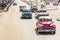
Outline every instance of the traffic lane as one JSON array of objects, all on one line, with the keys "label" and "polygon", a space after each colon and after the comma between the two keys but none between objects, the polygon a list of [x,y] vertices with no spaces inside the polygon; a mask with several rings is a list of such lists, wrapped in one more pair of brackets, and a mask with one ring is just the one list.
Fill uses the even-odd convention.
[{"label": "traffic lane", "polygon": [[56,40],[60,40],[59,36],[60,34],[59,29],[60,31],[60,25],[58,21],[55,19],[58,19],[56,18],[60,16],[58,16],[59,14],[59,10],[52,10],[54,11],[49,11],[50,18],[51,16],[56,26],[56,35],[55,33]]},{"label": "traffic lane", "polygon": [[[18,14],[17,10],[18,12],[18,8],[11,6],[8,12],[4,12],[0,19],[0,24],[1,32],[0,30],[1,34],[0,32],[1,38],[0,36],[1,40],[22,40],[23,39],[22,36],[22,31],[20,27],[19,21],[21,20],[19,20],[20,16],[20,12],[18,15],[17,12]],[[17,9],[14,9],[15,8]],[[14,10],[14,11],[13,12],[13,10]]]},{"label": "traffic lane", "polygon": [[[31,20],[29,21],[29,20],[27,21],[27,20],[22,20],[22,21],[20,20],[22,24],[21,24],[23,28],[22,30],[23,30],[23,40],[29,40],[30,39],[30,40],[49,40],[51,39],[54,40],[55,37],[55,40],[59,39],[59,38],[56,38],[57,37],[57,35],[39,35],[40,36],[36,35],[35,28],[36,28],[36,20],[35,19],[33,19],[34,22],[31,21]],[[33,27],[32,27],[32,23],[34,23]],[[24,24],[23,26],[22,24]],[[35,21],[34,20],[35,20]],[[30,21],[31,21],[31,22]],[[23,22],[23,23],[22,23]],[[34,22],[35,22],[35,23]],[[26,24],[25,23],[26,23]],[[35,25],[35,26],[34,25]],[[33,31],[32,31],[33,30]]]},{"label": "traffic lane", "polygon": [[[33,15],[33,19],[29,20],[31,19],[25,19],[27,20],[22,19],[20,20],[21,22],[23,33],[23,40],[52,40],[50,39],[54,40],[55,37],[55,40],[59,39],[59,36],[57,35],[37,35],[35,31],[36,25],[37,20],[34,18],[34,17]],[[55,20],[55,19],[54,18],[54,20]],[[56,39],[56,37],[57,37],[57,38]]]},{"label": "traffic lane", "polygon": [[[36,28],[36,20],[34,18],[32,20],[23,20],[22,19],[20,20],[21,21],[21,26],[23,31],[22,32],[23,32],[23,40],[29,40],[30,39],[30,40],[51,40],[51,39],[54,40],[55,39],[55,40],[59,40],[59,35],[36,35],[36,33],[35,33],[35,28]],[[55,20],[55,19],[54,19]],[[33,20],[33,21],[32,21]],[[33,23],[34,23],[34,24]],[[24,25],[23,25],[24,24]],[[33,24],[33,25],[32,25]]]},{"label": "traffic lane", "polygon": [[[7,16],[9,20],[6,21],[9,21],[10,24],[9,24],[8,31],[10,31],[10,32],[8,32],[8,36],[7,36],[10,40],[20,40],[21,39],[22,40],[23,39],[23,40],[29,40],[30,39],[30,40],[50,40],[51,39],[54,40],[54,38],[56,38],[55,40],[58,40],[59,39],[59,37],[58,38],[56,38],[58,35],[57,36],[54,35],[52,36],[52,35],[40,35],[38,36],[38,35],[36,35],[36,33],[35,33],[35,28],[36,28],[36,20],[34,18],[32,20],[22,20],[22,19],[19,19],[20,15],[22,15],[20,13],[17,14],[17,12],[11,12],[11,10]],[[33,17],[34,17],[34,14],[33,14]],[[20,31],[20,28],[22,31]],[[20,24],[22,24],[20,25]],[[23,24],[25,24],[23,25]],[[25,25],[27,25],[25,26]],[[17,11],[17,10],[16,10]],[[9,17],[8,16],[9,16]],[[33,24],[34,23],[34,24]],[[22,34],[21,34],[22,33]],[[21,35],[20,34],[21,34]],[[19,36],[18,35],[19,35]]]},{"label": "traffic lane", "polygon": [[17,7],[24,6],[26,6],[26,8],[30,9],[30,5],[29,5],[24,2],[23,2],[20,0],[16,1],[18,0],[14,0],[17,2]]},{"label": "traffic lane", "polygon": [[10,23],[9,21],[10,25],[9,30],[10,32],[8,34],[8,36],[9,40],[22,40],[23,39],[22,36],[23,33],[22,30],[20,23],[20,15],[21,15],[19,11],[18,13],[19,9],[18,6],[13,6],[9,7],[13,9],[9,9],[9,13],[8,11],[9,15],[8,14],[9,19]]}]

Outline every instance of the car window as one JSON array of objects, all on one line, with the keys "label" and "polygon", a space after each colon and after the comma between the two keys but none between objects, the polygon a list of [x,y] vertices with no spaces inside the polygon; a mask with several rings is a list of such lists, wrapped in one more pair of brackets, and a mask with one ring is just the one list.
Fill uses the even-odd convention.
[{"label": "car window", "polygon": [[30,10],[23,10],[23,12],[30,12]]},{"label": "car window", "polygon": [[48,22],[53,20],[51,19],[41,19],[38,21],[43,22]]},{"label": "car window", "polygon": [[46,10],[42,10],[38,11],[39,13],[42,12],[46,12]]},{"label": "car window", "polygon": [[27,8],[24,6],[20,6],[20,8]]}]

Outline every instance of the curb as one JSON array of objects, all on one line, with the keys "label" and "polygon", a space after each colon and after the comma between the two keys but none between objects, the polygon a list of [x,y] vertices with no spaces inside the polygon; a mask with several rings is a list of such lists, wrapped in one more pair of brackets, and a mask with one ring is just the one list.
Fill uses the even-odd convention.
[{"label": "curb", "polygon": [[8,4],[6,8],[4,8],[4,12],[7,12],[9,8],[11,5],[12,4]]},{"label": "curb", "polygon": [[9,8],[14,1],[10,3],[6,6],[6,9],[5,7],[3,11],[6,12],[10,9]]}]

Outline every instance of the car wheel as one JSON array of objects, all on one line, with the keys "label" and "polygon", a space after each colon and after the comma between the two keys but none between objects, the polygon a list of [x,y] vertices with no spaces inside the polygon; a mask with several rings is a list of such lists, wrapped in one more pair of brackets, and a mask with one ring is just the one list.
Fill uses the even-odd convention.
[{"label": "car wheel", "polygon": [[56,31],[54,31],[50,33],[52,33],[54,36],[55,32]]},{"label": "car wheel", "polygon": [[37,30],[39,29],[37,28],[36,28]]}]

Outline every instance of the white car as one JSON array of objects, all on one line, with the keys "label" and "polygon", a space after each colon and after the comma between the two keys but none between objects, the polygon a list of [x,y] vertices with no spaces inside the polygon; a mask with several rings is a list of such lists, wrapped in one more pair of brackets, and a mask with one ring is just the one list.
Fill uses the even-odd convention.
[{"label": "white car", "polygon": [[36,15],[37,20],[40,16],[49,16],[49,12],[48,14],[47,10],[39,10],[37,14]]}]

